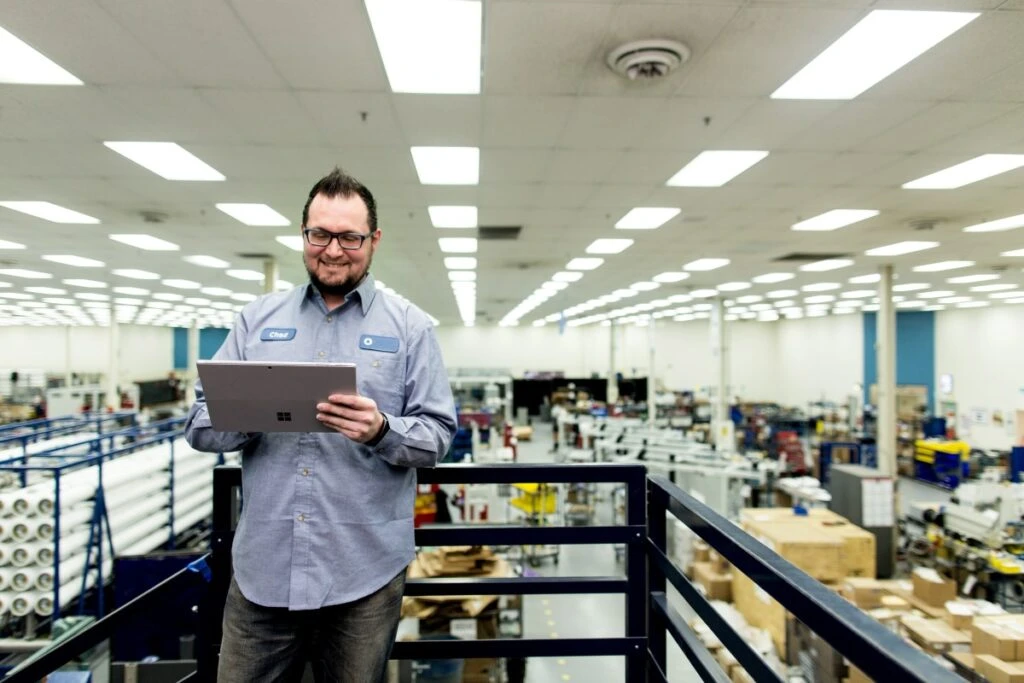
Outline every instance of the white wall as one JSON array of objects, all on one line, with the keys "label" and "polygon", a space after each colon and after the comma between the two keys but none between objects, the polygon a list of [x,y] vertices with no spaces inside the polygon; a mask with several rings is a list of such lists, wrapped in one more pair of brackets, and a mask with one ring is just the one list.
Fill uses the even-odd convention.
[{"label": "white wall", "polygon": [[[49,373],[63,374],[67,367],[67,327],[2,327],[0,331],[1,348],[0,367],[32,369],[39,369]],[[119,329],[120,347],[120,377],[122,382],[164,378],[173,370],[173,331],[168,328],[145,326],[121,325]],[[108,327],[70,327],[71,352],[70,359],[72,371],[81,373],[106,372],[109,365]]]},{"label": "white wall", "polygon": [[859,314],[780,321],[774,324],[776,330],[777,360],[779,369],[777,389],[769,396],[785,405],[802,406],[811,401],[820,400],[842,401],[853,392],[854,385],[863,382],[864,365],[863,358],[863,316]]},{"label": "white wall", "polygon": [[[1005,418],[1024,408],[1024,346],[1021,342],[1021,335],[1024,331],[1024,307],[1000,306],[986,309],[967,309],[939,312],[936,317],[936,367],[937,407],[945,400],[954,400],[957,404],[959,435],[975,447],[1007,449],[1014,443],[1016,432],[1015,419],[1001,426],[992,423],[992,412],[999,410]],[[953,394],[948,396],[941,393],[939,378],[944,374],[953,374]],[[965,424],[964,417],[976,410],[987,414],[987,424]]]}]

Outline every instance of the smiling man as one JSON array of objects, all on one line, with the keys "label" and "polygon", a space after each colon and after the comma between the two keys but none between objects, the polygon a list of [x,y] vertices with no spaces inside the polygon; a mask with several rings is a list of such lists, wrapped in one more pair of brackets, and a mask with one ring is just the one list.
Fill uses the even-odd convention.
[{"label": "smiling man", "polygon": [[350,362],[357,364],[358,395],[335,395],[315,407],[317,418],[335,433],[223,433],[212,429],[200,382],[186,426],[186,438],[196,450],[219,452],[242,449],[243,507],[233,546],[234,573],[225,607],[218,681],[299,681],[308,660],[318,681],[361,683],[382,681],[399,619],[406,567],[414,557],[413,510],[416,483],[415,468],[433,466],[446,453],[456,427],[454,404],[441,354],[428,317],[416,307],[377,290],[369,270],[381,239],[374,197],[359,181],[337,169],[314,184],[303,210],[304,263],[311,282],[288,292],[269,294],[245,306],[215,360]]}]

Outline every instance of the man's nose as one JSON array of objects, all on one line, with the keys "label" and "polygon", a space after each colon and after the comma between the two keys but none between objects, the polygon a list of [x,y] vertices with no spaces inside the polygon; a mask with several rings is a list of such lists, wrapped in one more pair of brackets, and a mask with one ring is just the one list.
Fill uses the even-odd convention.
[{"label": "man's nose", "polygon": [[337,239],[332,239],[331,241],[325,249],[326,254],[333,259],[338,258],[343,255],[345,250],[339,244]]}]

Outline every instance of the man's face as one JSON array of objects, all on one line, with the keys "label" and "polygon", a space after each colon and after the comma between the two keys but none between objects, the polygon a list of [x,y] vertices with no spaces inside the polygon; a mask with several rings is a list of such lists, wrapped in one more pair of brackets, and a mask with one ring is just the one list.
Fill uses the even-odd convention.
[{"label": "man's face", "polygon": [[[338,240],[332,240],[327,247],[316,247],[303,240],[304,249],[303,254],[305,267],[312,283],[325,295],[343,296],[353,290],[363,278],[371,265],[373,255],[382,235],[378,229],[356,250],[342,249]],[[354,233],[369,236],[368,212],[365,204],[359,195],[327,197],[321,194],[314,197],[309,208],[306,228],[323,230],[333,233]]]}]

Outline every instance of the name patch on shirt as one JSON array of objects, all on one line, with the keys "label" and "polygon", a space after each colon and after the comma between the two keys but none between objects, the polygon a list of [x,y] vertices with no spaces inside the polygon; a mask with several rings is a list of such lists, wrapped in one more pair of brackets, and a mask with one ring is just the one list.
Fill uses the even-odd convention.
[{"label": "name patch on shirt", "polygon": [[359,341],[359,345],[362,350],[366,350],[390,353],[397,353],[399,346],[399,339],[392,337],[366,334],[362,334]]},{"label": "name patch on shirt", "polygon": [[296,335],[296,328],[265,328],[261,331],[260,340],[263,341],[290,341],[294,339]]}]

